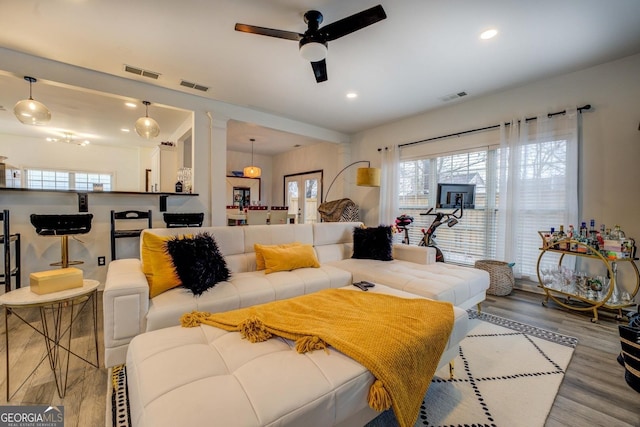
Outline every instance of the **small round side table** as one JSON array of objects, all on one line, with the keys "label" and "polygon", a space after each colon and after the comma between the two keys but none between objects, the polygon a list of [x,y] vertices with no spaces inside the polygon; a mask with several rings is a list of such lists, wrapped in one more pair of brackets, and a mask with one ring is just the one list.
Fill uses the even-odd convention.
[{"label": "small round side table", "polygon": [[[79,287],[41,295],[31,292],[30,286],[17,289],[0,296],[0,305],[4,306],[5,320],[6,369],[6,394],[7,403],[35,372],[45,359],[48,358],[50,367],[54,375],[58,394],[62,399],[66,392],[69,363],[70,355],[74,356],[97,368],[99,367],[97,321],[97,292],[100,282],[96,280],[84,279],[82,287]],[[13,314],[16,318],[29,326],[38,333],[44,337],[47,353],[10,397],[10,383],[9,379],[10,361],[9,330],[9,314]],[[95,364],[71,350],[72,327],[79,315],[85,308],[91,301],[96,358]],[[40,310],[40,322],[31,322],[20,315],[17,310],[36,307]],[[69,307],[71,312],[67,323],[63,311],[65,307]],[[61,350],[67,352],[67,358],[61,357]],[[66,342],[61,341],[66,337]]]}]

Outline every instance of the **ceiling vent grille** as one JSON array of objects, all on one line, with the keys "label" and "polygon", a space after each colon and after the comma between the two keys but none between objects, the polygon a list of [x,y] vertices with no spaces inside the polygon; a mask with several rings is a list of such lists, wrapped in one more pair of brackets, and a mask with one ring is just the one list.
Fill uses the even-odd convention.
[{"label": "ceiling vent grille", "polygon": [[135,74],[141,76],[157,80],[161,74],[152,71],[146,70],[128,65],[124,64],[124,70],[127,72]]},{"label": "ceiling vent grille", "polygon": [[463,91],[460,92],[451,94],[450,94],[443,96],[439,98],[441,101],[446,102],[463,97],[467,95],[467,92]]},{"label": "ceiling vent grille", "polygon": [[191,82],[183,80],[181,80],[180,85],[186,87],[193,89],[194,89],[205,92],[209,90],[209,87]]}]

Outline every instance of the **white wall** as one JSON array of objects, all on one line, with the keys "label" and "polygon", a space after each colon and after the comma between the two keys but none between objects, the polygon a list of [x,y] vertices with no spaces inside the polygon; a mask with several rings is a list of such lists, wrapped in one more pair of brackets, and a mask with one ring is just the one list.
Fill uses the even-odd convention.
[{"label": "white wall", "polygon": [[[597,223],[620,224],[627,234],[640,240],[640,222],[637,217],[640,210],[640,98],[640,54],[580,71],[540,81],[520,87],[454,104],[447,107],[408,118],[359,133],[352,140],[352,158],[377,159],[376,165],[381,164],[374,154],[379,147],[410,142],[499,123],[514,118],[536,116],[543,113],[561,111],[567,107],[591,104],[593,111],[582,113],[582,143],[580,157],[580,182],[581,216],[586,219],[595,218]],[[377,189],[354,187],[351,196],[360,206],[365,222],[370,225],[378,224],[378,198],[374,194]]]},{"label": "white wall", "polygon": [[[271,182],[272,204],[277,205],[284,205],[286,204],[283,198],[283,180],[285,175],[289,175],[318,170],[323,170],[323,193],[325,193],[328,185],[342,166],[342,154],[344,144],[322,143],[299,148],[280,154],[273,157],[273,174]],[[330,196],[333,199],[342,192],[337,183],[332,190]]]}]

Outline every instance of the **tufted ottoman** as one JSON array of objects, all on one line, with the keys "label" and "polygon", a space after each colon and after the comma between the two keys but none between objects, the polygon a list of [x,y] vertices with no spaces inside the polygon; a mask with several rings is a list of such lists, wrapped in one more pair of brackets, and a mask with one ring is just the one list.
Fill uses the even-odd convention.
[{"label": "tufted ottoman", "polygon": [[[135,337],[130,344],[127,356],[127,371],[132,425],[136,427],[191,426],[353,426],[362,426],[379,414],[367,405],[367,395],[374,378],[363,366],[332,348],[328,354],[322,351],[298,354],[292,341],[276,338],[253,344],[241,338],[239,333],[225,331],[207,325],[193,328],[173,327],[149,332]],[[439,366],[447,364],[458,353],[458,344],[468,332],[468,316],[464,310],[454,307],[455,324]],[[417,296],[379,285],[369,291],[385,293],[412,298]]]}]

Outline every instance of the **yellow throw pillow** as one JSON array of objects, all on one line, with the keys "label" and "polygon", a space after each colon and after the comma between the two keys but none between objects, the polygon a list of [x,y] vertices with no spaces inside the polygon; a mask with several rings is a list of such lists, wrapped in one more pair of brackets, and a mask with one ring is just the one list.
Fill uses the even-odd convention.
[{"label": "yellow throw pillow", "polygon": [[166,242],[175,236],[160,236],[144,232],[141,251],[142,264],[143,272],[148,280],[150,299],[168,290],[182,285],[174,266],[173,261],[166,249]]},{"label": "yellow throw pillow", "polygon": [[312,267],[318,268],[320,265],[316,256],[313,246],[309,244],[299,244],[295,246],[285,247],[263,247],[262,251],[265,263],[265,274],[280,271],[291,271],[299,268]]},{"label": "yellow throw pillow", "polygon": [[282,244],[276,245],[268,245],[254,244],[254,249],[256,256],[256,270],[258,271],[265,270],[265,263],[263,253],[263,248],[271,248],[276,247],[283,248],[287,248],[302,245],[298,242],[293,242],[291,243]]}]

